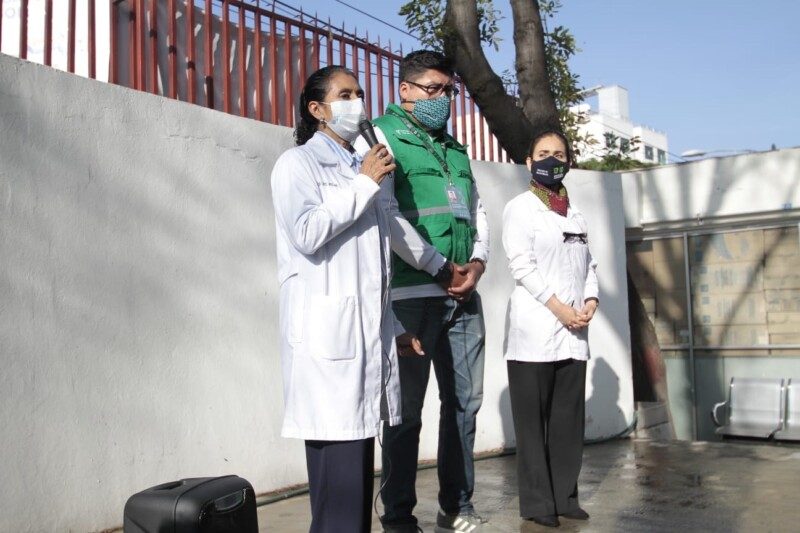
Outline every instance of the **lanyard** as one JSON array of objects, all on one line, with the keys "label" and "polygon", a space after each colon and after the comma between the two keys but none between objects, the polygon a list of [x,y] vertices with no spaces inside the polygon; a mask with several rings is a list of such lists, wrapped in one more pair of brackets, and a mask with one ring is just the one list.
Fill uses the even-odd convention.
[{"label": "lanyard", "polygon": [[[442,156],[435,149],[429,135],[421,133],[408,118],[394,111],[393,114],[399,118],[409,130],[413,134],[422,142],[426,149],[437,161],[442,168],[450,184],[453,184],[452,178],[448,164]],[[444,142],[441,143],[442,152],[446,155],[446,146]]]}]

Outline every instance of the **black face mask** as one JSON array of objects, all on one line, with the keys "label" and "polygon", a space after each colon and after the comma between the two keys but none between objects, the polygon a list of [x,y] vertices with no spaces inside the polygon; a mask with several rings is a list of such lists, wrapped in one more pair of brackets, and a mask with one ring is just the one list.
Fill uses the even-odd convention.
[{"label": "black face mask", "polygon": [[547,187],[551,187],[560,184],[569,169],[569,165],[553,156],[541,160],[532,162],[531,169],[532,179],[542,185]]}]

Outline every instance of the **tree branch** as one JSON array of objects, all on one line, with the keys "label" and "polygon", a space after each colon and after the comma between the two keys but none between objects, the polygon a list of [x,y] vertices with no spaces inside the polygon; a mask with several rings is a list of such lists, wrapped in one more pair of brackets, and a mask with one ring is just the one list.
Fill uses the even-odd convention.
[{"label": "tree branch", "polygon": [[[515,98],[507,94],[500,77],[494,72],[483,51],[480,39],[477,6],[475,0],[448,0],[444,21],[446,28],[444,40],[444,53],[454,61],[454,69],[458,73],[488,124],[489,128],[512,159],[518,163],[523,163],[528,154],[529,145],[534,129],[533,125],[521,108],[517,106]],[[543,83],[547,84],[546,71]],[[553,102],[553,112],[558,116]]]}]

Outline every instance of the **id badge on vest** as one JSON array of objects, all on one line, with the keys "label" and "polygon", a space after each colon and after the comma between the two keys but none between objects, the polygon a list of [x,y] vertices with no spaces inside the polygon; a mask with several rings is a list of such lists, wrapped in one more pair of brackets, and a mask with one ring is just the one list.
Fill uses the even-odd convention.
[{"label": "id badge on vest", "polygon": [[446,192],[450,207],[451,210],[455,218],[465,220],[471,220],[471,213],[465,201],[464,196],[461,191],[452,184],[448,184],[446,187]]}]

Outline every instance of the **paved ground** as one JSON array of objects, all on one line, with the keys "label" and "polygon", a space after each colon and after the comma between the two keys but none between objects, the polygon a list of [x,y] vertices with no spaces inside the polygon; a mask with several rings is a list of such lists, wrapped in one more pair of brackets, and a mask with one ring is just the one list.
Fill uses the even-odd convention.
[{"label": "paved ground", "polygon": [[[657,532],[692,531],[800,532],[800,446],[779,446],[770,444],[621,440],[586,446],[579,488],[583,507],[592,515],[588,522],[563,520],[560,530],[596,532],[636,531]],[[519,519],[514,455],[476,462],[477,483],[475,497],[477,512],[490,519],[488,531],[501,532],[553,531]],[[306,495],[259,507],[259,524],[262,532],[296,533],[307,532],[310,519],[308,499]],[[435,468],[419,472],[417,515],[425,532],[432,532],[437,508],[436,499],[437,485]],[[376,515],[373,522],[373,531],[381,531]]]}]

